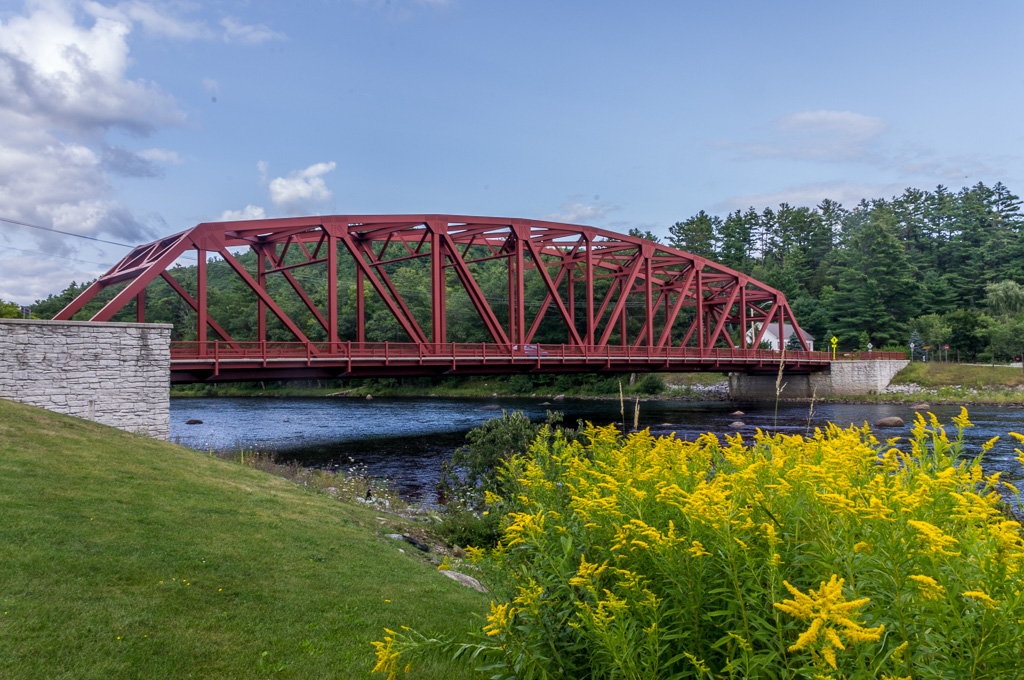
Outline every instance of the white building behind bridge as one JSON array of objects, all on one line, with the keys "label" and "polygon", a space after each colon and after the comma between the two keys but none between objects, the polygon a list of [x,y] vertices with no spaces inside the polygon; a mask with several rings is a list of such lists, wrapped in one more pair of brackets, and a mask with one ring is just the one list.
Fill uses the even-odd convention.
[{"label": "white building behind bridge", "polygon": [[[791,324],[783,324],[783,336],[781,347],[778,335],[778,323],[770,323],[762,338],[762,342],[770,343],[770,348],[777,351],[788,344],[796,330]],[[762,324],[758,322],[747,332],[747,339],[748,345],[753,343],[759,333]],[[814,351],[814,337],[801,329],[800,332],[803,338],[806,342],[809,350]]]}]

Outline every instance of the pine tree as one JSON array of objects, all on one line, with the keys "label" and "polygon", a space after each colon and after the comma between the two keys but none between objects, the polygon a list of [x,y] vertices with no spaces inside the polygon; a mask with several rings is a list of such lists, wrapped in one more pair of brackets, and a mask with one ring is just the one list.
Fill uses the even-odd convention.
[{"label": "pine tree", "polygon": [[741,271],[748,271],[752,260],[751,256],[753,249],[753,231],[754,225],[749,222],[740,211],[736,210],[728,215],[720,229],[719,257],[721,263],[728,267]]},{"label": "pine tree", "polygon": [[677,222],[669,228],[669,245],[678,249],[708,258],[713,259],[717,256],[717,240],[722,221],[720,217],[708,215],[705,211],[701,210],[698,214],[683,222]]}]

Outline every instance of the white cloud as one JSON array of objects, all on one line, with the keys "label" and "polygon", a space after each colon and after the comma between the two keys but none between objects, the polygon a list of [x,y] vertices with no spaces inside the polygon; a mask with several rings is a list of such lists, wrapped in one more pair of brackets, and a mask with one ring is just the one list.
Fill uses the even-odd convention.
[{"label": "white cloud", "polygon": [[889,129],[888,123],[882,119],[848,111],[815,110],[795,113],[776,120],[770,125],[766,140],[752,143],[727,143],[722,146],[738,149],[744,157],[759,159],[784,159],[827,162],[844,162],[855,161],[878,162],[880,158],[878,142]]},{"label": "white cloud", "polygon": [[244,208],[240,210],[225,210],[216,221],[233,221],[248,220],[265,219],[266,215],[265,208],[249,204]]},{"label": "white cloud", "polygon": [[256,25],[246,25],[231,17],[226,17],[219,22],[224,30],[223,36],[224,42],[256,45],[271,41],[285,40],[288,38],[283,34],[275,31],[262,24]]},{"label": "white cloud", "polygon": [[620,208],[600,199],[596,195],[592,202],[583,202],[580,195],[569,196],[569,201],[562,204],[557,211],[546,215],[543,219],[557,222],[592,224],[603,219],[610,213]]},{"label": "white cloud", "polygon": [[759,211],[766,207],[774,207],[782,203],[787,203],[793,206],[815,207],[825,199],[830,199],[848,208],[853,208],[863,199],[886,198],[902,194],[906,186],[898,183],[882,184],[856,184],[837,182],[828,182],[797,186],[771,192],[733,197],[717,204],[712,208],[717,212],[730,212],[737,209],[742,210],[752,207]]},{"label": "white cloud", "polygon": [[109,269],[124,253],[111,257],[109,265],[97,264],[71,259],[50,257],[37,253],[14,251],[15,255],[4,258],[2,262],[4,276],[0,278],[0,299],[26,305],[30,304],[49,295],[58,293],[72,281],[82,282],[95,278]]},{"label": "white cloud", "polygon": [[137,155],[142,158],[153,163],[161,163],[175,165],[181,164],[182,160],[177,152],[170,150],[155,148],[141,150]]},{"label": "white cloud", "polygon": [[[330,204],[333,200],[333,194],[327,187],[322,176],[335,170],[337,164],[333,161],[317,163],[303,170],[295,171],[284,177],[279,177],[270,181],[269,190],[271,201],[280,209],[294,211],[310,210]],[[266,165],[261,165],[261,171],[265,171]]]},{"label": "white cloud", "polygon": [[202,83],[203,89],[215,99],[220,96],[221,93],[219,81],[211,78],[203,78]]},{"label": "white cloud", "polygon": [[[2,217],[82,235],[130,243],[149,241],[156,235],[116,197],[110,176],[159,177],[166,166],[182,162],[176,151],[162,148],[132,148],[113,142],[111,132],[120,131],[136,139],[166,128],[186,125],[188,117],[176,99],[153,82],[128,75],[131,64],[130,40],[138,34],[175,41],[223,39],[251,43],[284,37],[262,26],[248,26],[234,19],[215,28],[187,16],[200,6],[187,0],[163,2],[128,0],[109,5],[93,0],[26,0],[22,10],[7,10],[0,14],[0,213]],[[21,258],[16,250],[0,250],[0,296],[28,301],[60,288],[72,279],[90,279],[107,268],[88,269],[72,260],[116,261],[122,254],[93,253],[95,243],[6,224],[0,232],[0,241],[14,247],[73,259],[57,260],[38,254]],[[217,82],[208,78],[203,87],[218,90]],[[160,216],[148,216],[147,222],[161,224]]]},{"label": "white cloud", "polygon": [[146,177],[158,176],[162,170],[155,164],[169,160],[171,152],[145,151],[140,153],[104,141],[108,131],[118,128],[142,135],[164,126],[182,125],[186,118],[175,100],[150,82],[126,78],[129,50],[127,39],[133,24],[91,2],[84,8],[91,11],[92,25],[79,24],[69,3],[50,0],[30,3],[27,12],[0,23],[0,201],[4,216],[88,235],[103,233],[134,241],[151,236],[126,207],[115,200],[107,173]]},{"label": "white cloud", "polygon": [[175,16],[170,8],[156,3],[144,2],[140,0],[131,0],[110,7],[93,1],[82,2],[82,7],[90,14],[96,17],[110,19],[124,23],[138,23],[147,34],[179,40],[207,39],[212,37],[212,31],[201,21],[188,21]]}]

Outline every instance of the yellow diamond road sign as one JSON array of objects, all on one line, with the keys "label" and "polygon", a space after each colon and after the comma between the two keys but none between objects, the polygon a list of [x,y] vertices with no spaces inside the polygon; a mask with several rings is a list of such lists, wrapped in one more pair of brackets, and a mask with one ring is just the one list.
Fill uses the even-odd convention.
[{"label": "yellow diamond road sign", "polygon": [[838,338],[835,336],[834,335],[831,339],[831,344],[833,345],[837,345],[838,343]]}]

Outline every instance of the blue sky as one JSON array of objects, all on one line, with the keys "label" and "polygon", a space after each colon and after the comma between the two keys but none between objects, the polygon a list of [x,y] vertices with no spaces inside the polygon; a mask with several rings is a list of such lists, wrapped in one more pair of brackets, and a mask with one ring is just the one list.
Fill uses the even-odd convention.
[{"label": "blue sky", "polygon": [[[851,207],[862,198],[891,197],[904,189],[1002,182],[1017,194],[1024,192],[1021,119],[1024,66],[1018,49],[1024,2],[561,2],[445,0],[173,1],[48,0],[0,2],[0,218],[114,242],[137,244],[214,219],[308,214],[452,213],[552,219],[625,231],[634,226],[659,234],[702,209],[722,215],[736,208],[817,204],[827,197]],[[0,298],[26,304],[104,271],[127,251],[121,247],[0,222]]]}]

